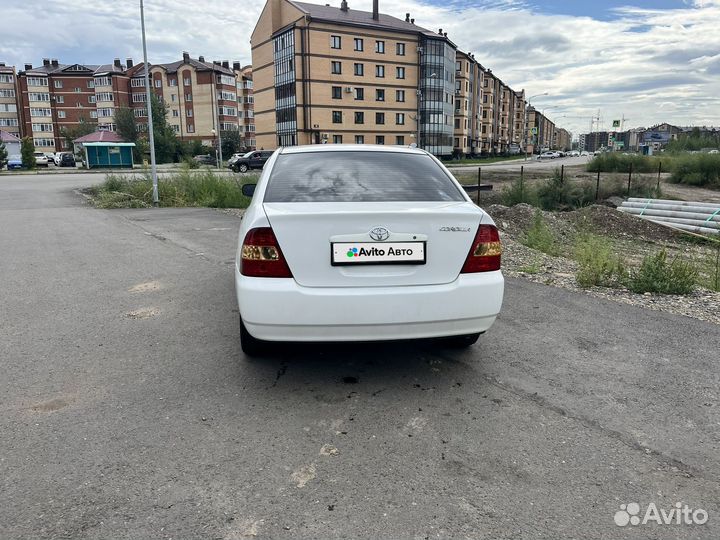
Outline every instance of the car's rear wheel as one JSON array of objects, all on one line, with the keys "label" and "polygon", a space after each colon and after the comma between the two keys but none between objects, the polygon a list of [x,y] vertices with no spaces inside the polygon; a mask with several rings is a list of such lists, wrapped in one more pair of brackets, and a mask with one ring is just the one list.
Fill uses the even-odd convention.
[{"label": "car's rear wheel", "polygon": [[239,171],[243,173],[247,172],[249,168],[247,164],[241,164],[238,168]]},{"label": "car's rear wheel", "polygon": [[248,357],[255,357],[262,356],[267,350],[267,342],[258,339],[252,336],[247,330],[243,322],[241,317],[239,317],[241,349]]},{"label": "car's rear wheel", "polygon": [[452,348],[459,349],[466,348],[476,343],[482,333],[473,333],[475,334],[470,334],[450,337],[442,339],[442,344],[448,348]]}]

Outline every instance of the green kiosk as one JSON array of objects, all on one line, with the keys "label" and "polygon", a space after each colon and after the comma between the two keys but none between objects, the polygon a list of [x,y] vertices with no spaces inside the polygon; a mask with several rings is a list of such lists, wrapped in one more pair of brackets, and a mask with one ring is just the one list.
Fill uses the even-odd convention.
[{"label": "green kiosk", "polygon": [[105,130],[101,130],[73,140],[76,150],[80,149],[85,159],[85,167],[89,169],[96,168],[133,168],[133,149],[135,143],[127,142],[120,137],[117,133]]}]

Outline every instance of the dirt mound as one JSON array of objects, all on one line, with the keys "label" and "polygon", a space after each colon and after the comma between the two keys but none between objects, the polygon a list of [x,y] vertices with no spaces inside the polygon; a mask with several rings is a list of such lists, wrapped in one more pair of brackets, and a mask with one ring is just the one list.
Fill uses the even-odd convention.
[{"label": "dirt mound", "polygon": [[650,241],[663,241],[670,240],[676,237],[676,233],[668,228],[606,206],[595,205],[569,212],[555,214],[560,218],[580,229],[587,228],[595,233],[616,238],[632,238]]},{"label": "dirt mound", "polygon": [[[499,229],[509,234],[513,237],[517,238],[528,230],[533,224],[538,208],[522,203],[510,207],[499,205],[491,205],[485,208],[485,209],[495,221]],[[562,218],[562,213],[554,212],[541,211],[544,223],[548,226],[559,240],[566,238],[572,238],[575,233],[573,223]]]}]

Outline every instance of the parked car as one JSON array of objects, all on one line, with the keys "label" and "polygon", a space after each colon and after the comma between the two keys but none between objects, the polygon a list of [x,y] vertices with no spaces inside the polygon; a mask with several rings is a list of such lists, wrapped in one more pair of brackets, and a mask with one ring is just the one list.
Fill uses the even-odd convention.
[{"label": "parked car", "polygon": [[591,154],[587,151],[583,150],[580,154],[580,156],[588,156]]},{"label": "parked car", "polygon": [[76,163],[74,155],[71,153],[61,153],[59,159],[58,166],[63,167],[75,167]]},{"label": "parked car", "polygon": [[554,159],[559,157],[559,153],[552,151],[548,151],[541,153],[537,158],[538,160],[549,159]]},{"label": "parked car", "polygon": [[504,281],[500,268],[501,247],[498,232],[491,217],[475,205],[451,173],[431,153],[412,147],[334,144],[286,147],[277,151],[268,162],[258,184],[244,184],[243,193],[252,197],[240,227],[235,273],[242,350],[249,356],[262,354],[269,341],[325,341],[346,342],[434,338],[444,338],[447,345],[465,347],[472,344],[494,323],[503,302]]},{"label": "parked car", "polygon": [[48,167],[49,165],[48,157],[42,152],[37,151],[33,153],[35,160],[36,167],[37,166],[41,166]]},{"label": "parked car", "polygon": [[712,154],[716,154],[720,153],[720,150],[716,149],[712,149],[707,153]]},{"label": "parked car", "polygon": [[7,170],[19,169],[23,169],[22,159],[20,155],[12,155],[8,157],[7,166]]},{"label": "parked car", "polygon": [[217,165],[216,158],[208,153],[204,155],[197,155],[193,158],[198,164],[215,166]]},{"label": "parked car", "polygon": [[251,169],[262,169],[266,162],[272,155],[274,151],[266,151],[263,150],[259,151],[255,151],[249,152],[237,160],[233,165],[232,170],[235,172],[246,172]]}]

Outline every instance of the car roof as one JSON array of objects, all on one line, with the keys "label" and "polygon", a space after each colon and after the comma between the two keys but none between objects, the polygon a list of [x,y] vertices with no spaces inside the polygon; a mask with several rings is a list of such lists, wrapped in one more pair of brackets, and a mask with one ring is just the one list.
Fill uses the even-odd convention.
[{"label": "car roof", "polygon": [[407,146],[373,145],[371,144],[317,144],[313,145],[306,145],[286,147],[280,147],[280,154],[290,154],[314,152],[337,152],[342,151],[365,152],[382,152],[395,153],[418,154],[429,154],[424,150],[416,148],[411,148]]}]

